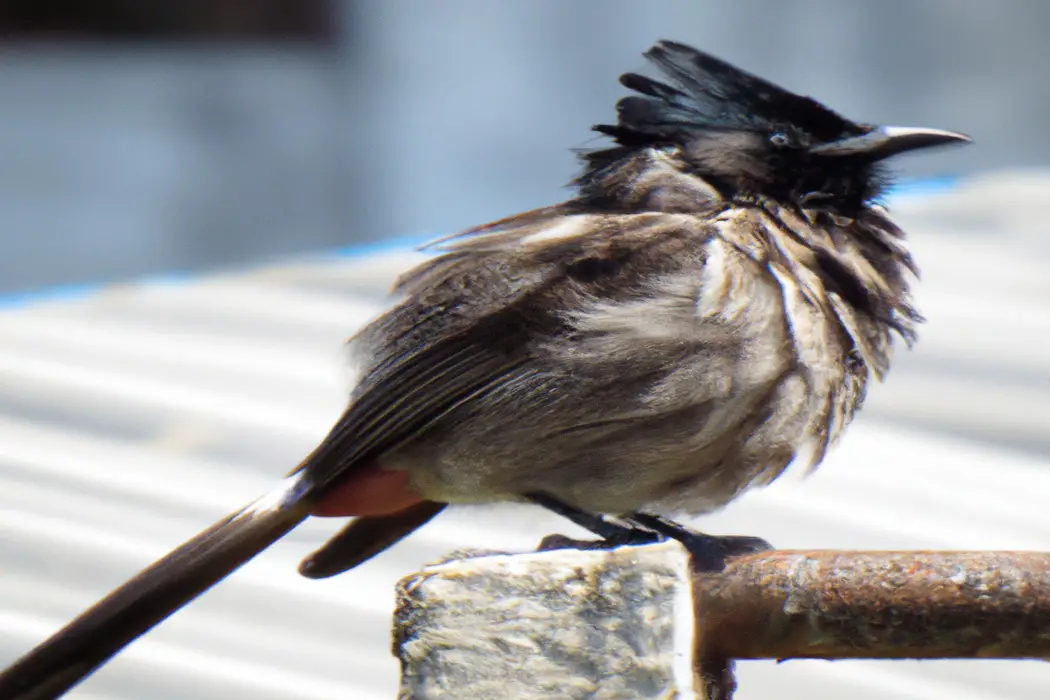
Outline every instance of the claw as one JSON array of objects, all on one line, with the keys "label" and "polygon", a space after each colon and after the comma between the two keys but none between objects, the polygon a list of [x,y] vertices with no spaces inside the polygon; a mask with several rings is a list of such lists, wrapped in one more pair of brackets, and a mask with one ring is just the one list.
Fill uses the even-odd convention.
[{"label": "claw", "polygon": [[662,517],[639,513],[631,515],[629,520],[659,533],[682,544],[691,554],[695,568],[700,571],[720,571],[724,569],[727,561],[731,558],[773,549],[772,545],[762,538],[748,536],[716,536],[696,531]]}]

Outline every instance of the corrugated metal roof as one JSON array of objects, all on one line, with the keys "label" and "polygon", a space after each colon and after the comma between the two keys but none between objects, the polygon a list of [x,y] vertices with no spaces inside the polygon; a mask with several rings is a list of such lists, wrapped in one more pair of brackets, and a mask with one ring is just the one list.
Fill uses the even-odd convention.
[{"label": "corrugated metal roof", "polygon": [[[393,247],[361,255],[303,259],[248,272],[195,279],[162,279],[75,295],[7,304],[0,316],[0,658],[10,660],[182,539],[266,489],[320,439],[341,409],[353,376],[342,355],[342,340],[381,308],[386,287],[417,256]],[[920,300],[929,320],[916,351],[901,355],[887,385],[875,387],[861,419],[821,470],[805,481],[789,477],[701,524],[712,531],[760,534],[785,547],[902,548],[997,548],[1050,550],[1050,306],[1050,277],[1044,263],[1050,243],[1043,218],[1050,177],[1036,173],[1008,173],[967,181],[948,193],[898,197],[894,204],[925,272]],[[359,571],[320,583],[297,577],[296,563],[338,525],[312,520],[194,604],[138,642],[71,695],[84,700],[218,698],[390,699],[395,696],[398,669],[388,649],[393,582],[447,551],[468,546],[513,550],[530,548],[548,531],[574,532],[565,522],[529,507],[504,506],[455,510]],[[952,698],[964,700],[1046,697],[1050,668],[1035,662],[808,662],[740,664],[740,698]]]}]

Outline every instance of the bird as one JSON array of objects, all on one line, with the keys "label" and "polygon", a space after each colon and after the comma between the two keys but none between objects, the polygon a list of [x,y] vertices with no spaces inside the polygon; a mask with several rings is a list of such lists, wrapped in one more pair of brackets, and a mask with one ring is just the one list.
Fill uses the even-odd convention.
[{"label": "bird", "polygon": [[301,573],[317,579],[358,565],[431,520],[449,504],[531,502],[562,514],[614,543],[669,536],[684,541],[697,556],[764,544],[759,538],[719,538],[682,527],[678,519],[716,512],[748,489],[770,484],[795,462],[817,467],[860,409],[870,383],[885,377],[897,344],[912,345],[922,318],[912,297],[919,269],[882,201],[893,180],[884,163],[901,153],[971,140],[963,134],[938,129],[893,127],[850,121],[812,98],[794,93],[686,44],[661,39],[644,53],[658,77],[626,72],[614,122],[593,127],[607,141],[579,154],[582,166],[566,200],[453,234],[428,245],[433,255],[397,279],[393,305],[350,339],[351,352],[363,371],[344,412],[318,446],[271,492],[215,523],[148,567],[0,673],[0,697],[10,700],[43,700],[59,697],[132,642],[324,507],[325,499],[395,477],[409,495],[398,509],[355,519],[303,563]]}]

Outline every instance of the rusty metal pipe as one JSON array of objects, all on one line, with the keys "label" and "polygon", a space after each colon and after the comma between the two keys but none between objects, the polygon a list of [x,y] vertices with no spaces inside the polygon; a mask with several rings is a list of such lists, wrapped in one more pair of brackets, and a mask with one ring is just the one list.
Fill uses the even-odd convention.
[{"label": "rusty metal pipe", "polygon": [[694,591],[698,638],[697,660],[701,666],[715,659],[857,658],[949,658],[1050,659],[1050,554],[1031,552],[893,552],[773,551],[732,559],[722,573],[694,573]]}]

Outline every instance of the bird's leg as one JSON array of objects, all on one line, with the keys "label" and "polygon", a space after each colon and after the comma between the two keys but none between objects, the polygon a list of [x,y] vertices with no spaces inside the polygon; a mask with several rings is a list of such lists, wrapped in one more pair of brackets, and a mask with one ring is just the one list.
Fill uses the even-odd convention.
[{"label": "bird's leg", "polygon": [[680,543],[691,553],[695,567],[702,571],[722,571],[728,558],[774,549],[769,543],[760,538],[748,536],[719,536],[702,533],[660,516],[641,513],[634,513],[624,517],[625,524],[618,523],[607,517],[577,508],[545,493],[531,493],[526,497],[533,502],[567,519],[603,538],[597,542],[583,542],[560,535],[553,535],[544,539],[539,548],[543,550],[567,548],[607,548],[625,545],[644,545],[671,539]]},{"label": "bird's leg", "polygon": [[774,549],[769,543],[759,537],[741,536],[715,536],[693,530],[663,517],[641,513],[636,513],[627,517],[628,521],[659,533],[682,544],[692,555],[695,568],[704,571],[722,571],[728,558]]},{"label": "bird's leg", "polygon": [[536,492],[525,495],[529,500],[567,519],[599,536],[602,540],[596,543],[581,542],[559,535],[555,535],[544,539],[540,546],[540,550],[570,547],[570,546],[583,548],[596,546],[604,548],[626,545],[639,545],[659,542],[665,539],[663,535],[651,529],[617,523],[605,516],[589,512],[570,505],[545,493]]}]

